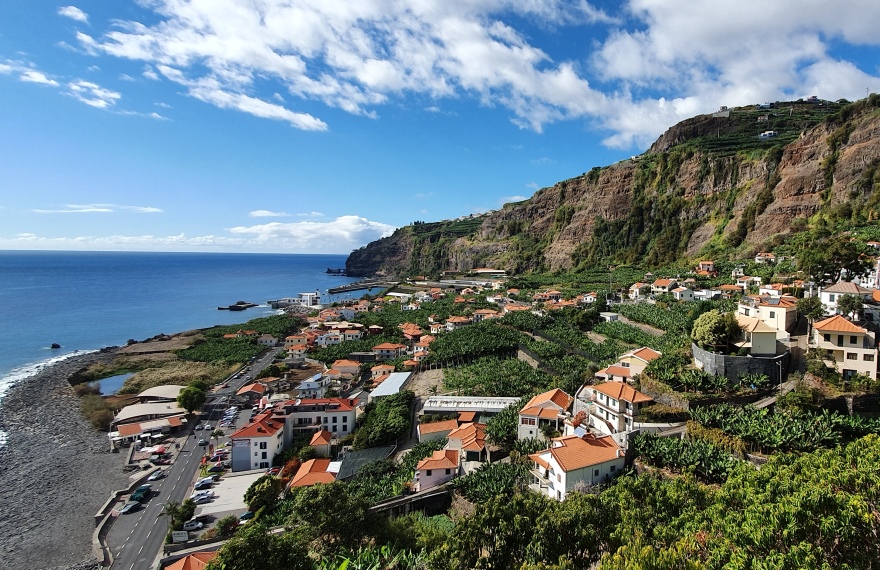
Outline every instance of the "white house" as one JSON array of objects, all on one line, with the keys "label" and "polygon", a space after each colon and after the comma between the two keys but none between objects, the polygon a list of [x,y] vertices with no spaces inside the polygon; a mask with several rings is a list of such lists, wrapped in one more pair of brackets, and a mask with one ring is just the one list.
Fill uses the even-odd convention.
[{"label": "white house", "polygon": [[652,286],[648,283],[641,282],[637,282],[630,286],[628,295],[631,300],[638,300],[647,296],[642,292],[648,288]]},{"label": "white house", "polygon": [[672,290],[672,294],[677,301],[689,302],[694,300],[694,296],[693,291],[685,287],[678,287]]},{"label": "white house", "polygon": [[518,439],[537,438],[544,438],[542,427],[549,425],[558,430],[563,424],[566,412],[572,403],[573,398],[558,388],[535,396],[519,411]]},{"label": "white house", "polygon": [[638,421],[638,417],[641,410],[654,402],[652,398],[636,390],[627,384],[618,382],[607,382],[591,386],[585,386],[581,389],[587,391],[590,401],[594,403],[589,418],[589,425],[602,434],[610,434],[632,431],[634,423]]},{"label": "white house", "polygon": [[274,418],[271,410],[261,413],[252,421],[229,436],[232,442],[231,463],[233,471],[242,471],[269,468],[275,456],[284,450],[285,425],[284,421]]},{"label": "white house", "polygon": [[404,355],[406,349],[406,345],[395,343],[387,343],[387,342],[372,347],[373,352],[375,352],[377,360],[381,361],[398,358]]},{"label": "white house", "polygon": [[356,410],[353,401],[345,398],[318,398],[310,399],[304,399],[289,400],[275,405],[273,409],[274,417],[285,417],[285,423],[290,433],[306,433],[311,434],[318,431],[326,430],[332,433],[334,437],[341,437],[350,433],[354,430],[356,415]]},{"label": "white house", "polygon": [[672,278],[673,279],[658,279],[654,281],[651,285],[652,294],[660,294],[669,293],[676,288],[678,284],[676,279]]},{"label": "white house", "polygon": [[837,312],[837,301],[844,295],[853,295],[861,297],[865,301],[872,300],[872,291],[851,282],[841,281],[830,286],[821,289],[819,295],[826,312],[832,314]]},{"label": "white house", "polygon": [[[797,319],[797,299],[790,296],[782,296],[753,295],[740,298],[736,314],[759,319],[772,328],[782,332],[791,330],[795,326]],[[777,335],[781,338],[787,338],[788,335]]]},{"label": "white house", "polygon": [[275,337],[267,333],[258,337],[257,342],[260,346],[268,347],[272,347],[276,346],[278,341]]},{"label": "white house", "polygon": [[449,449],[437,450],[430,456],[420,461],[416,467],[414,481],[414,489],[416,492],[439,485],[457,476],[459,472],[459,455],[458,451]]},{"label": "white house", "polygon": [[877,379],[877,345],[876,338],[874,333],[856,325],[841,315],[836,315],[814,324],[811,345],[816,348],[827,350],[834,361],[826,359],[826,364],[836,369],[846,381],[855,374],[864,374],[873,379]]},{"label": "white house", "polygon": [[295,393],[296,397],[301,398],[323,398],[325,395],[330,382],[329,378],[325,377],[322,373],[318,373],[307,379],[301,382],[296,386]]},{"label": "white house", "polygon": [[580,484],[595,485],[612,478],[622,472],[625,461],[625,452],[610,436],[596,437],[589,434],[582,438],[574,435],[552,439],[550,448],[528,456],[535,463],[532,471],[533,479],[530,489],[560,501],[564,501],[568,494]]}]

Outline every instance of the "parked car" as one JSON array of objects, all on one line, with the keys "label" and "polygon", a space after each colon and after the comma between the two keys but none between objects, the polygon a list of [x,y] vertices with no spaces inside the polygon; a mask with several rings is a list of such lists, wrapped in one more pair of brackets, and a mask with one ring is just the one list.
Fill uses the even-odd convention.
[{"label": "parked car", "polygon": [[213,480],[207,480],[209,481],[201,480],[194,485],[194,490],[200,490],[209,489],[211,488],[213,484]]},{"label": "parked car", "polygon": [[149,476],[147,480],[150,481],[156,481],[164,478],[166,475],[165,471],[162,469],[157,469]]},{"label": "parked car", "polygon": [[206,470],[210,473],[216,473],[223,472],[226,468],[221,464],[217,464]]},{"label": "parked car", "polygon": [[201,424],[197,424],[194,429],[197,430],[202,430],[204,426]]},{"label": "parked car", "polygon": [[150,484],[145,484],[140,486],[132,493],[130,497],[130,501],[143,501],[149,498],[152,494],[152,488]]},{"label": "parked car", "polygon": [[213,491],[209,490],[198,491],[193,493],[190,498],[194,500],[200,497],[205,497],[212,498],[216,495]]},{"label": "parked car", "polygon": [[171,465],[172,461],[170,458],[165,457],[159,459],[151,460],[152,465],[163,466]]},{"label": "parked car", "polygon": [[205,430],[213,430],[213,426],[209,424],[207,424],[202,428]]},{"label": "parked car", "polygon": [[210,502],[213,498],[205,495],[202,495],[197,497],[193,499],[193,502],[197,505],[204,504]]},{"label": "parked car", "polygon": [[200,438],[198,441],[198,445],[204,447],[208,445],[208,441],[203,438]]},{"label": "parked car", "polygon": [[275,476],[279,474],[280,472],[280,468],[276,467],[269,469],[266,470],[266,474],[272,475]]},{"label": "parked car", "polygon": [[183,530],[188,531],[195,531],[203,528],[204,524],[201,522],[191,520],[183,523]]},{"label": "parked car", "polygon": [[140,503],[137,501],[129,501],[119,510],[120,514],[128,514],[140,508]]},{"label": "parked car", "polygon": [[252,519],[254,517],[255,513],[254,511],[245,511],[247,512],[241,514],[239,518],[240,521],[244,521]]}]

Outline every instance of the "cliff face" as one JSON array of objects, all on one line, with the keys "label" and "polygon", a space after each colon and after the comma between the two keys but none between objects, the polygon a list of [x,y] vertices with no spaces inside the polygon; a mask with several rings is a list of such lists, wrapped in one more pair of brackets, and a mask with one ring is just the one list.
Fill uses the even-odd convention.
[{"label": "cliff face", "polygon": [[[663,134],[647,154],[603,168],[598,168],[535,193],[534,197],[479,218],[410,226],[352,253],[345,266],[350,275],[434,273],[443,270],[462,270],[484,266],[519,272],[534,270],[564,270],[601,263],[662,263],[699,255],[722,256],[731,252],[746,253],[767,247],[818,212],[852,207],[870,218],[880,213],[880,96],[875,96],[852,105],[788,103],[772,112],[745,108],[732,110],[729,117],[700,116],[683,122]],[[774,137],[758,137],[771,126],[779,133]]]}]

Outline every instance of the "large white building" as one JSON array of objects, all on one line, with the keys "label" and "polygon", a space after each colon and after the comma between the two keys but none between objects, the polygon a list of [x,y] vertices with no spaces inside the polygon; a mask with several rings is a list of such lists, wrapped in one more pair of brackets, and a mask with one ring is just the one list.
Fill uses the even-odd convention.
[{"label": "large white building", "polygon": [[601,433],[610,435],[615,433],[632,431],[634,424],[638,419],[641,410],[654,402],[652,398],[636,390],[627,384],[619,382],[606,382],[601,384],[590,386],[584,386],[578,394],[579,399],[583,397],[582,392],[588,394],[589,401],[593,404],[590,409],[589,423],[592,428]]},{"label": "large white building", "polygon": [[270,409],[259,414],[249,423],[229,436],[232,443],[231,462],[233,471],[243,471],[261,469],[270,467],[275,456],[283,451],[285,447],[285,424],[283,420],[274,417]]},{"label": "large white building", "polygon": [[341,437],[350,433],[355,429],[356,408],[353,401],[343,398],[314,398],[290,400],[276,404],[273,408],[273,417],[284,418],[289,434],[304,433],[310,434],[322,430],[327,430],[335,437]]}]

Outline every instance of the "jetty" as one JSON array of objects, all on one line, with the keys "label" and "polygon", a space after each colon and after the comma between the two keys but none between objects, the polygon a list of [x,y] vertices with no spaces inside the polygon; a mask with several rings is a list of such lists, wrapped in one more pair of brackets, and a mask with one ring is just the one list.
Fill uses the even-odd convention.
[{"label": "jetty", "polygon": [[328,289],[328,294],[336,294],[354,291],[378,288],[387,288],[395,286],[399,284],[398,282],[391,282],[384,280],[373,280],[364,280],[338,287]]},{"label": "jetty", "polygon": [[228,306],[222,307],[224,306],[218,307],[218,310],[241,311],[258,306],[257,304],[243,301],[239,301],[234,304]]}]

